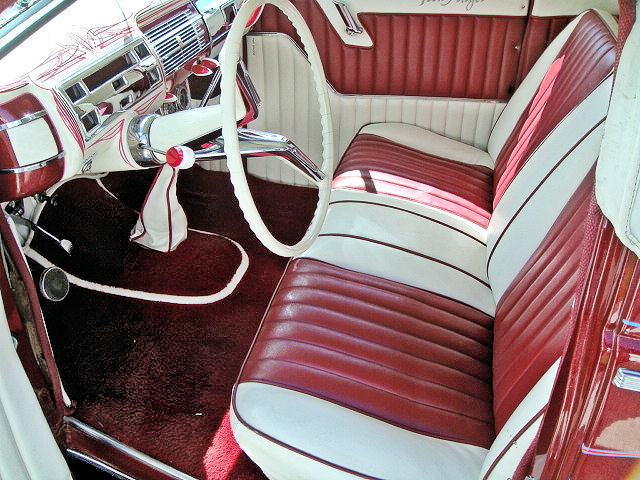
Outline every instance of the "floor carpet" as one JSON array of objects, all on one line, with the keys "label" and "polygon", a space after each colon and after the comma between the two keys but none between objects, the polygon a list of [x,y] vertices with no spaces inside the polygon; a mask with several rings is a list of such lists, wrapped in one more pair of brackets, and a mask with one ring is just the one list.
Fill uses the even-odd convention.
[{"label": "floor carpet", "polygon": [[[71,397],[78,402],[76,417],[125,443],[201,480],[264,480],[264,476],[239,449],[232,436],[229,424],[230,391],[263,313],[287,261],[268,252],[251,233],[235,200],[227,173],[208,172],[197,167],[180,173],[177,194],[186,212],[190,227],[223,235],[241,244],[249,256],[249,268],[234,293],[214,304],[192,306],[136,300],[72,286],[69,296],[61,303],[41,301],[54,350],[65,385]],[[237,267],[238,255],[224,238],[194,234],[172,254],[156,254],[129,243],[127,236],[137,217],[132,209],[139,209],[153,177],[153,171],[109,175],[101,182],[120,199],[111,198],[94,180],[75,180],[61,187],[57,207],[46,207],[38,224],[75,244],[71,258],[45,237],[36,237],[32,248],[76,276],[100,283],[191,295],[219,288]],[[253,180],[251,186],[254,196],[273,233],[287,243],[300,238],[315,207],[316,193],[312,190]]]}]

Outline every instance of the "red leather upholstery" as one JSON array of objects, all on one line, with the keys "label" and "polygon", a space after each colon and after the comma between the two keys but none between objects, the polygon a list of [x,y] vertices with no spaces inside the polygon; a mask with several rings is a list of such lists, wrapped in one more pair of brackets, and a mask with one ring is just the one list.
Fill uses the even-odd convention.
[{"label": "red leather upholstery", "polygon": [[593,196],[594,176],[593,171],[585,180],[557,220],[545,239],[504,294],[497,306],[494,330],[493,382],[495,423],[497,432],[501,429],[514,410],[539,379],[541,372],[545,372],[560,356],[567,337],[572,304],[576,295],[578,268],[582,251],[581,246],[585,232],[586,213]]},{"label": "red leather upholstery", "polygon": [[[602,19],[592,11],[583,16],[570,35],[531,102],[500,153],[495,171],[430,155],[366,133],[355,138],[335,173],[334,188],[364,190],[381,194],[376,201],[385,202],[384,196],[395,196],[443,209],[480,224],[492,215],[492,206],[497,205],[487,236],[488,250],[457,249],[456,255],[482,258],[481,269],[487,264],[489,295],[498,302],[494,319],[462,302],[453,288],[449,298],[380,277],[394,278],[391,264],[384,263],[385,271],[370,267],[378,250],[369,248],[352,264],[353,245],[326,240],[346,233],[323,232],[306,255],[335,262],[335,266],[307,258],[295,260],[289,265],[238,380],[253,383],[237,387],[260,388],[255,382],[271,385],[260,392],[273,397],[268,413],[287,406],[281,391],[291,390],[313,396],[423,435],[456,442],[449,450],[492,446],[484,461],[499,458],[506,473],[516,471],[521,453],[510,447],[522,439],[525,451],[529,441],[520,436],[548,403],[555,365],[568,341],[571,310],[580,298],[577,274],[583,251],[586,216],[593,198],[594,172],[587,173],[597,157],[608,97],[609,82],[585,102],[585,98],[610,75],[615,56],[615,39]],[[335,454],[327,444],[327,428],[321,441],[305,433],[305,420],[294,416],[286,434],[322,451],[314,457],[324,462]],[[375,222],[357,212],[332,209],[326,224],[377,228],[384,217],[377,208]],[[578,121],[558,128],[526,170],[522,166],[570,111],[579,105],[585,114]],[[402,281],[434,290],[442,285],[420,283],[419,275],[447,284],[446,276],[425,266]],[[399,242],[412,232],[397,215],[388,237]],[[451,255],[454,247],[432,231],[423,240]],[[343,204],[371,203],[371,196],[350,192],[333,192],[344,197]],[[263,437],[277,440],[281,424],[267,423]],[[480,477],[492,463],[465,468],[471,479]],[[451,462],[440,470],[436,460],[433,476],[450,477]],[[498,204],[502,195],[517,174],[521,175],[508,196]],[[361,457],[372,437],[357,440]],[[316,403],[300,397],[311,406],[304,413],[319,411]],[[256,454],[267,464],[270,455],[256,449]],[[393,459],[382,456],[385,463],[395,467]],[[572,135],[572,145],[560,145]],[[490,262],[497,243],[501,249]],[[506,461],[505,449],[515,452]],[[427,147],[425,137],[415,144]],[[340,441],[351,441],[342,431]]]},{"label": "red leather upholstery", "polygon": [[515,176],[535,150],[560,121],[577,105],[581,102],[611,73],[615,59],[616,40],[609,29],[594,11],[585,14],[561,50],[542,82],[536,94],[520,118],[496,160],[494,178],[494,192],[493,207],[495,207]]},{"label": "red leather upholstery", "polygon": [[[586,12],[554,61],[529,105],[520,117],[497,158],[493,175],[488,168],[466,164],[432,156],[370,135],[358,135],[346,152],[336,172],[334,188],[364,189],[386,195],[390,195],[441,208],[486,227],[492,212],[515,177],[538,147],[566,115],[586,98],[612,71],[615,55],[616,40],[607,26],[595,12]],[[386,174],[372,182],[369,177],[375,172]]]},{"label": "red leather upholstery", "polygon": [[544,50],[573,18],[568,16],[544,17],[530,16],[527,23],[522,49],[522,52],[519,64],[517,86],[531,69]]},{"label": "red leather upholstery", "polygon": [[310,259],[297,259],[290,264],[265,318],[238,382],[263,382],[314,395],[410,430],[440,438],[487,447],[493,439],[491,384],[491,317],[459,302],[425,291],[373,276],[361,274]]},{"label": "red leather upholstery", "polygon": [[362,190],[405,199],[445,210],[486,227],[491,214],[491,205],[492,171],[485,166],[469,165],[427,154],[370,134],[361,134],[356,137],[345,154],[336,172],[333,184],[334,188]]},{"label": "red leather upholstery", "polygon": [[[374,41],[373,47],[367,48],[349,46],[344,44],[315,0],[293,1],[307,22],[314,36],[329,81],[340,93],[431,96],[497,99],[507,99],[515,82],[520,51],[515,47],[522,44],[526,17],[490,17],[469,15],[361,14],[358,19]],[[297,36],[288,20],[279,11],[268,5],[254,30],[286,33],[297,40]]]}]

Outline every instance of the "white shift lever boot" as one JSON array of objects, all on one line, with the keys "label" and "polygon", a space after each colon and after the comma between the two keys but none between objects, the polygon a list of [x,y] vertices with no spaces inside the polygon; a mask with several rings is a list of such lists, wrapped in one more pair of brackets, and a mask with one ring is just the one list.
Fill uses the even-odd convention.
[{"label": "white shift lever boot", "polygon": [[131,240],[145,247],[163,252],[169,252],[175,250],[179,244],[187,238],[187,219],[183,209],[178,201],[176,193],[176,186],[179,170],[191,167],[194,162],[193,151],[182,147],[172,147],[167,153],[167,163],[162,166],[152,184],[143,205],[137,222],[130,236]]}]

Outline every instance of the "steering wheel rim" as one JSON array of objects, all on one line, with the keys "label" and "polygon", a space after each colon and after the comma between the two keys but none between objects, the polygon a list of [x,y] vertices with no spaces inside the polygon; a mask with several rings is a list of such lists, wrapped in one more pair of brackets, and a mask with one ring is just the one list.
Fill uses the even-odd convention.
[{"label": "steering wheel rim", "polygon": [[[221,80],[222,130],[228,167],[234,191],[244,215],[250,227],[260,241],[272,252],[282,256],[289,257],[300,254],[309,248],[320,232],[328,208],[333,170],[333,133],[330,112],[329,97],[326,80],[317,47],[309,29],[300,13],[289,0],[248,0],[240,8],[228,33],[223,50],[220,55]],[[239,60],[245,26],[254,10],[266,4],[273,5],[282,11],[290,20],[301,39],[308,56],[317,93],[320,110],[323,140],[323,162],[320,167],[326,178],[317,182],[318,192],[318,201],[314,215],[304,236],[300,241],[292,245],[285,244],[276,239],[269,230],[258,211],[248,185],[241,156],[235,115],[236,109],[236,69]]]}]

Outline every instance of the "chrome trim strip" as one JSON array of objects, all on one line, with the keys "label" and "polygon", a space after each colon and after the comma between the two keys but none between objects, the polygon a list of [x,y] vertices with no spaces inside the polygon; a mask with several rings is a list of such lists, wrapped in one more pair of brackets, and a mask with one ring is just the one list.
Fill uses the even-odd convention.
[{"label": "chrome trim strip", "polygon": [[40,111],[28,114],[19,119],[2,124],[0,124],[0,132],[21,126],[41,118],[47,115],[47,113],[44,109]]},{"label": "chrome trim strip", "polygon": [[249,101],[253,103],[253,107],[257,115],[258,109],[262,104],[261,99],[251,79],[247,68],[243,60],[238,61],[238,72],[237,77],[239,81],[239,87],[243,90],[247,97]]},{"label": "chrome trim strip", "polygon": [[13,174],[22,173],[41,168],[56,160],[57,160],[63,157],[65,153],[62,151],[56,155],[36,163],[24,166],[10,168],[0,169],[0,174]]},{"label": "chrome trim strip", "polygon": [[80,421],[72,417],[64,416],[63,420],[69,425],[88,436],[138,461],[143,464],[164,474],[176,480],[198,480],[141,452],[130,447],[107,435]]},{"label": "chrome trim strip", "polygon": [[109,474],[121,480],[136,480],[135,478],[128,475],[120,471],[101,461],[82,453],[72,449],[67,449],[66,451],[69,456],[85,463],[93,466],[100,470]]},{"label": "chrome trim strip", "polygon": [[632,370],[625,368],[618,368],[618,369],[612,383],[616,386],[622,389],[633,391],[640,392],[640,372]]}]

